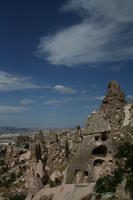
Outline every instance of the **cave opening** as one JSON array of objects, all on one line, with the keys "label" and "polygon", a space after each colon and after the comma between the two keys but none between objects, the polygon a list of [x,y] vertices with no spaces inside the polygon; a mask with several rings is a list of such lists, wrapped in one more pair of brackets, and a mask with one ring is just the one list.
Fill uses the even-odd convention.
[{"label": "cave opening", "polygon": [[94,161],[93,165],[95,166],[99,166],[103,164],[104,160],[98,159]]},{"label": "cave opening", "polygon": [[107,134],[105,131],[102,135],[102,139],[101,137],[102,141],[106,141],[108,139]]},{"label": "cave opening", "polygon": [[105,145],[101,145],[97,147],[92,151],[92,155],[99,156],[106,156],[107,152],[107,147]]}]

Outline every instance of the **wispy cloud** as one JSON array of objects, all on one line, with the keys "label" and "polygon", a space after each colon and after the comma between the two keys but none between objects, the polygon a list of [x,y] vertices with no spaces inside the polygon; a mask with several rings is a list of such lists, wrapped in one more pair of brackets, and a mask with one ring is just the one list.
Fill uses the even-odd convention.
[{"label": "wispy cloud", "polygon": [[91,86],[92,88],[96,88],[96,84],[94,82]]},{"label": "wispy cloud", "polygon": [[12,74],[6,72],[0,71],[0,91],[14,91],[21,90],[30,89],[34,89],[49,88],[49,86],[45,86],[39,85],[33,82],[32,78],[30,77],[25,77]]},{"label": "wispy cloud", "polygon": [[133,95],[127,95],[127,99],[130,101],[133,101]]},{"label": "wispy cloud", "polygon": [[20,100],[14,101],[9,101],[11,100],[7,101],[5,99],[4,103],[2,102],[0,102],[0,114],[8,115],[9,114],[16,114],[20,113],[20,114],[31,109],[29,108],[32,108],[32,104],[36,102],[34,101],[36,100],[32,99],[25,98]]},{"label": "wispy cloud", "polygon": [[93,112],[95,110],[96,112],[99,108],[99,105],[95,104],[96,105],[84,105],[82,106],[83,108],[88,110],[89,113]]},{"label": "wispy cloud", "polygon": [[87,97],[71,97],[73,98],[68,98],[54,99],[49,99],[43,102],[42,104],[45,105],[49,105],[62,104],[71,102],[84,101],[88,101],[91,99]]},{"label": "wispy cloud", "polygon": [[69,87],[68,87],[61,85],[57,85],[55,86],[54,87],[55,91],[56,91],[63,94],[76,94],[77,92],[77,91]]},{"label": "wispy cloud", "polygon": [[12,114],[21,113],[28,110],[28,107],[18,106],[5,105],[1,105],[0,108],[0,114]]},{"label": "wispy cloud", "polygon": [[59,104],[63,102],[63,100],[53,99],[48,99],[50,100],[47,100],[41,104],[45,105],[52,105]]},{"label": "wispy cloud", "polygon": [[90,85],[89,89],[85,89],[81,90],[81,94],[83,94],[83,95],[88,93],[94,89],[96,88],[96,84],[94,83]]},{"label": "wispy cloud", "polygon": [[35,101],[36,100],[28,99],[23,99],[20,101],[20,105],[24,106],[28,106],[32,105]]},{"label": "wispy cloud", "polygon": [[96,96],[84,97],[77,96],[79,97],[71,97],[67,98],[53,99],[48,99],[46,100],[41,104],[46,105],[53,105],[60,104],[60,105],[65,103],[80,102],[88,102],[88,106],[89,105],[89,101],[92,101],[101,100],[105,97],[104,96],[94,97]]},{"label": "wispy cloud", "polygon": [[43,59],[46,59],[50,63],[56,65],[63,65],[70,66],[82,64],[103,62],[114,61],[123,61],[133,59],[133,27],[133,0],[113,0],[109,1],[105,0],[69,0],[61,9],[63,12],[74,11],[81,16],[82,22],[78,24],[72,26],[58,31],[52,35],[42,37],[38,46],[37,52],[36,54]]},{"label": "wispy cloud", "polygon": [[110,71],[115,71],[115,72],[120,70],[125,67],[125,62],[121,62],[123,63],[112,65],[114,66],[109,66],[107,70]]},{"label": "wispy cloud", "polygon": [[106,97],[104,96],[99,96],[95,98],[97,99],[95,100],[99,100],[101,101]]}]

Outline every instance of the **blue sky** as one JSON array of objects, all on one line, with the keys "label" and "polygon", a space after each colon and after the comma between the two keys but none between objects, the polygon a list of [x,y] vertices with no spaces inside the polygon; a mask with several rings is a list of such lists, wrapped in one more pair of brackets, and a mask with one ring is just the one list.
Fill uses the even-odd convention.
[{"label": "blue sky", "polygon": [[47,0],[43,1],[39,0],[25,0],[21,1],[13,0],[0,1],[0,126],[33,127],[41,128],[66,127],[74,127],[78,124],[84,126],[88,114],[100,106],[102,99],[106,92],[109,81],[114,79],[118,81],[129,99],[133,99],[133,88],[132,90],[133,81],[132,77],[133,73],[133,1],[129,0],[71,0],[63,1],[65,0]]}]

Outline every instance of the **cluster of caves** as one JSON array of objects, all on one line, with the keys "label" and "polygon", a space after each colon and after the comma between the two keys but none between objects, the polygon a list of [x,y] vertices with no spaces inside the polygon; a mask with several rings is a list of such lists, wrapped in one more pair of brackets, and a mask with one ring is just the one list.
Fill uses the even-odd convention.
[{"label": "cluster of caves", "polygon": [[[82,142],[77,150],[75,157],[72,163],[70,163],[70,167],[68,169],[69,175],[71,174],[72,175],[73,174],[72,178],[66,183],[88,183],[95,182],[102,176],[111,174],[113,169],[114,169],[113,164],[113,145],[110,132],[111,132],[111,129],[109,125],[106,121],[101,119],[101,116],[98,115],[98,113],[94,113],[88,118],[87,125],[87,132]],[[79,163],[79,158],[84,161]]]},{"label": "cluster of caves", "polygon": [[95,141],[100,141],[100,140],[104,142],[108,139],[107,133],[105,132],[100,135],[95,136]]}]

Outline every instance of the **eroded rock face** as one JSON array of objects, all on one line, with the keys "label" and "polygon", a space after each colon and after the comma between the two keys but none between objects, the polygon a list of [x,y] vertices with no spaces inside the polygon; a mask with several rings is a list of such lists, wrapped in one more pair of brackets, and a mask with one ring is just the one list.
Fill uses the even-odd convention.
[{"label": "eroded rock face", "polygon": [[[48,183],[47,173],[45,169],[46,164],[47,162],[48,150],[45,142],[45,138],[42,132],[40,130],[40,133],[36,135],[35,135],[33,144],[31,146],[31,150],[30,148],[31,153],[29,166],[30,170],[33,173],[29,173],[27,170],[26,180],[28,191],[28,198],[26,199],[31,199],[31,193],[33,194],[37,191],[39,191],[42,187]],[[30,179],[30,183],[29,181]]]},{"label": "eroded rock face", "polygon": [[44,136],[42,131],[40,131],[38,135],[36,135],[34,139],[36,144],[38,144],[38,149],[39,147],[38,151],[40,148],[40,156],[39,160],[43,160],[42,161],[45,167],[48,157],[48,151],[46,143],[45,136]]},{"label": "eroded rock face", "polygon": [[90,196],[92,192],[94,187],[94,183],[92,183],[88,185],[78,185],[80,186],[73,184],[69,185],[65,185],[54,188],[47,188],[43,189],[36,193],[36,194],[33,199],[34,200],[42,200],[44,196],[45,198],[43,199],[50,200],[84,200],[82,199],[88,200],[87,197],[91,198],[90,197],[92,196]]},{"label": "eroded rock face", "polygon": [[62,175],[60,171],[56,171],[52,173],[50,177],[50,183],[51,187],[55,187],[59,185],[61,185],[63,176]]},{"label": "eroded rock face", "polygon": [[36,172],[35,172],[37,177],[38,174],[41,179],[44,177],[44,168],[43,164],[41,160],[39,160],[36,165]]},{"label": "eroded rock face", "polygon": [[45,167],[47,161],[48,155],[48,150],[46,145],[45,138],[42,132],[40,130],[39,134],[35,135],[33,145],[32,143],[31,150],[31,156],[32,160],[35,160],[33,161],[38,162],[40,159],[43,163],[44,167]]},{"label": "eroded rock face", "polygon": [[42,200],[53,200],[53,195],[49,195],[51,196],[43,196],[39,199]]},{"label": "eroded rock face", "polygon": [[124,107],[125,117],[122,127],[123,126],[124,127],[129,126],[133,126],[133,104],[128,104]]},{"label": "eroded rock face", "polygon": [[116,129],[120,127],[121,127],[122,124],[124,119],[125,114],[124,111],[124,106],[125,106],[127,102],[126,101],[125,96],[123,92],[120,87],[120,86],[117,81],[110,81],[108,88],[107,93],[103,101],[100,109],[99,112],[110,124],[112,128]]},{"label": "eroded rock face", "polygon": [[[13,172],[17,178],[19,173],[18,186],[14,185],[18,190],[21,184],[21,189],[25,189],[27,196],[26,200],[93,200],[97,199],[106,200],[112,198],[111,194],[106,194],[99,197],[95,192],[94,187],[96,182],[100,177],[112,175],[115,169],[117,169],[115,153],[116,155],[117,145],[120,142],[125,140],[125,136],[131,140],[133,137],[133,105],[126,104],[125,95],[121,90],[119,84],[115,81],[111,81],[108,87],[107,94],[102,103],[101,109],[97,112],[93,112],[91,116],[87,120],[86,129],[82,129],[78,125],[76,130],[68,130],[56,132],[44,133],[42,131],[34,137],[31,142],[28,143],[29,148],[24,148],[26,143],[21,144],[21,136],[19,139],[20,145],[16,146],[10,145],[7,148],[5,163],[9,166],[10,172]],[[117,189],[118,196],[125,195],[125,186],[123,182]],[[19,153],[23,150],[21,155]],[[18,162],[14,162],[18,159]]]},{"label": "eroded rock face", "polygon": [[9,145],[6,150],[5,162],[4,160],[5,164],[8,164],[10,160],[12,155],[13,149],[12,145]]},{"label": "eroded rock face", "polygon": [[17,147],[13,145],[9,145],[6,150],[5,162],[4,160],[5,164],[7,164],[12,163],[12,162],[14,158],[18,158],[18,148]]},{"label": "eroded rock face", "polygon": [[25,136],[21,135],[17,137],[16,142],[16,146],[18,147],[22,146],[26,146],[26,145],[31,143],[32,141],[32,140],[29,136]]}]

